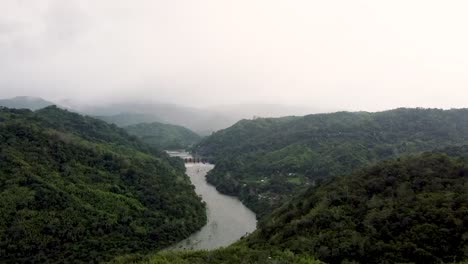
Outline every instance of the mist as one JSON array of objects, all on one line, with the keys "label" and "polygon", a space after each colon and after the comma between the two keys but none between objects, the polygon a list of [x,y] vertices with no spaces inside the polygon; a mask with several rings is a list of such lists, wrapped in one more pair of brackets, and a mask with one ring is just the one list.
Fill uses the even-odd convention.
[{"label": "mist", "polygon": [[178,0],[171,1],[77,0],[5,0],[0,3],[0,96],[4,98],[20,95],[37,96],[58,102],[80,105],[90,105],[129,102],[161,102],[195,107],[210,108],[222,105],[257,104],[277,104],[302,107],[319,111],[342,110],[360,110],[373,111],[401,107],[422,107],[455,108],[467,107],[468,89],[468,35],[466,34],[468,3],[464,1],[432,1],[424,0],[402,1],[295,1],[247,0],[233,1],[206,0],[200,1]]}]

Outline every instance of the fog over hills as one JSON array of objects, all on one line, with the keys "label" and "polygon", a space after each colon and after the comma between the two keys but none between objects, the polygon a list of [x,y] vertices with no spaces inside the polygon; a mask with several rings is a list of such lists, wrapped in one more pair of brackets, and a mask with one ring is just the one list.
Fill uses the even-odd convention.
[{"label": "fog over hills", "polygon": [[[252,0],[165,0],[0,0],[0,263],[147,263],[210,264],[254,263],[335,264],[363,263],[468,264],[468,65],[468,0],[395,0],[391,1],[357,0],[312,1]],[[190,251],[171,251],[182,248]]]},{"label": "fog over hills", "polygon": [[234,124],[241,119],[251,119],[257,117],[277,117],[291,115],[302,115],[315,112],[312,108],[282,105],[278,104],[249,104],[221,105],[217,106],[196,108],[172,104],[158,103],[124,102],[125,103],[90,106],[80,106],[78,110],[89,115],[97,116],[101,119],[115,124],[121,126],[133,125],[139,123],[159,122],[184,126],[200,134],[205,135],[218,130],[226,128]]},{"label": "fog over hills", "polygon": [[129,100],[156,100],[194,107],[203,106],[241,104],[256,102],[279,104],[306,105],[352,111],[375,111],[404,107],[466,108],[468,56],[468,37],[463,33],[468,22],[466,1],[455,0],[448,3],[433,0],[395,1],[296,1],[214,1],[158,1],[142,0],[137,3],[121,0],[109,1],[74,0],[64,1],[54,0],[20,1],[7,0],[0,3],[0,97],[12,97],[20,94],[49,98],[55,101],[68,98],[93,105]]},{"label": "fog over hills", "polygon": [[51,105],[59,105],[69,110],[88,115],[97,117],[107,122],[115,124],[122,127],[142,123],[147,123],[158,122],[184,126],[202,135],[207,135],[215,131],[226,128],[234,124],[241,119],[250,119],[260,117],[277,117],[293,115],[304,115],[318,112],[318,110],[311,107],[299,106],[293,106],[277,104],[265,104],[261,103],[255,104],[243,104],[221,105],[199,108],[173,104],[157,102],[133,101],[116,103],[88,104],[84,104],[71,100],[60,100],[56,102],[49,101],[38,97],[31,97],[23,96],[0,100],[0,105],[12,108],[27,108],[32,110],[36,110]]},{"label": "fog over hills", "polygon": [[51,105],[54,105],[55,103],[36,97],[24,96],[17,96],[17,97],[6,99],[0,99],[0,106],[2,106],[10,108],[24,108],[34,110],[40,109]]}]

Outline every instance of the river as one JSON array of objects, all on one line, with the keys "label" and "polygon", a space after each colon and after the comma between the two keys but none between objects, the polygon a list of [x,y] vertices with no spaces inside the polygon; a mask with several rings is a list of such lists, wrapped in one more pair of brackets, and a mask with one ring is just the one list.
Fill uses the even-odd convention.
[{"label": "river", "polygon": [[[206,182],[206,174],[215,166],[211,164],[195,163],[186,163],[186,173],[195,187],[195,192],[201,196],[207,207],[207,216],[208,222],[201,230],[195,233],[188,238],[167,249],[168,250],[209,250],[227,246],[237,241],[243,236],[254,231],[256,227],[257,222],[255,214],[249,209],[242,204],[242,202],[235,197],[225,195],[218,192],[215,187]],[[180,152],[171,152],[171,156],[185,157],[189,157],[188,153]]]}]

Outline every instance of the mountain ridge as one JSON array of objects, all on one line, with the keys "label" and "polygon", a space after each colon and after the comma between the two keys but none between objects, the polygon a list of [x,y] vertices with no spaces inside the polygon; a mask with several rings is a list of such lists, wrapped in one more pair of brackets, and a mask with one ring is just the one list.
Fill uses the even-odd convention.
[{"label": "mountain ridge", "polygon": [[166,150],[183,149],[188,149],[194,144],[200,141],[202,139],[199,135],[185,127],[177,125],[166,124],[158,122],[153,122],[151,123],[142,123],[134,125],[128,126],[123,127],[128,133],[135,136],[139,138],[144,142],[157,148]]},{"label": "mountain ridge", "polygon": [[50,106],[34,112],[24,109],[0,108],[0,238],[0,249],[2,261],[18,263],[40,262],[61,263],[66,262],[85,263],[106,261],[125,253],[159,250],[185,238],[202,227],[207,222],[204,204],[194,191],[194,187],[186,175],[183,162],[143,143],[120,128],[95,119]]},{"label": "mountain ridge", "polygon": [[350,172],[357,168],[404,154],[416,153],[452,145],[468,144],[468,109],[447,110],[418,108],[414,109],[400,108],[393,110],[374,113],[364,112],[341,112],[326,114],[317,114],[300,117],[268,118],[260,118],[253,120],[243,120],[230,127],[205,138],[193,148],[194,152],[215,161],[217,167],[207,175],[207,180],[218,188],[221,192],[237,196],[260,216],[264,213],[281,204],[283,200],[288,199],[290,193],[324,178]]}]

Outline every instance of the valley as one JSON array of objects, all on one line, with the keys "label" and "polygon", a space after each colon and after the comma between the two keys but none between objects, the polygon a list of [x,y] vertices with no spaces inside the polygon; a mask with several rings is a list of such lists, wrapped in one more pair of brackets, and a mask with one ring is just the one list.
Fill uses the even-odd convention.
[{"label": "valley", "polygon": [[418,264],[468,264],[468,34],[468,1],[412,1],[340,0],[326,1],[214,0],[136,1],[120,0],[0,0],[0,264]]},{"label": "valley", "polygon": [[34,112],[24,109],[0,108],[0,262],[13,263],[48,262],[56,263],[71,262],[87,263],[108,261],[117,255],[134,252],[146,252],[163,249],[199,230],[206,222],[205,206],[195,192],[192,184],[186,175],[183,162],[172,158],[160,150],[152,148],[130,136],[123,130],[99,120],[83,116],[50,106]]},{"label": "valley", "polygon": [[415,154],[451,146],[460,146],[468,144],[468,110],[464,109],[443,110],[437,109],[399,109],[375,113],[361,112],[340,112],[328,114],[316,114],[300,117],[262,118],[240,121],[228,129],[221,130],[206,138],[192,148],[194,152],[215,162],[217,166],[207,176],[208,181],[223,193],[237,196],[260,217],[279,207],[296,193],[301,192],[320,182],[333,177],[349,174],[357,169],[368,166],[380,161],[410,154]]},{"label": "valley", "polygon": [[[202,199],[206,203],[207,223],[200,231],[195,233],[188,238],[165,250],[210,250],[228,246],[237,241],[242,237],[252,233],[256,228],[257,222],[255,214],[247,208],[235,197],[220,194],[214,187],[207,183],[205,177],[208,172],[213,169],[214,165],[201,163],[186,163],[186,173],[195,187],[195,191]],[[173,153],[173,155],[191,157],[184,153]]]},{"label": "valley", "polygon": [[[0,251],[6,263],[26,263],[30,261],[64,262],[157,263],[286,263],[462,263],[466,259],[468,198],[467,172],[468,144],[468,114],[466,110],[400,109],[376,113],[355,113],[347,112],[294,117],[242,120],[228,128],[201,139],[188,129],[155,123],[138,125],[123,129],[88,116],[84,116],[52,106],[35,110],[0,108],[0,184],[1,190]],[[172,139],[177,139],[196,156],[216,163],[192,163],[193,157],[189,152],[178,150],[163,150]]]}]

